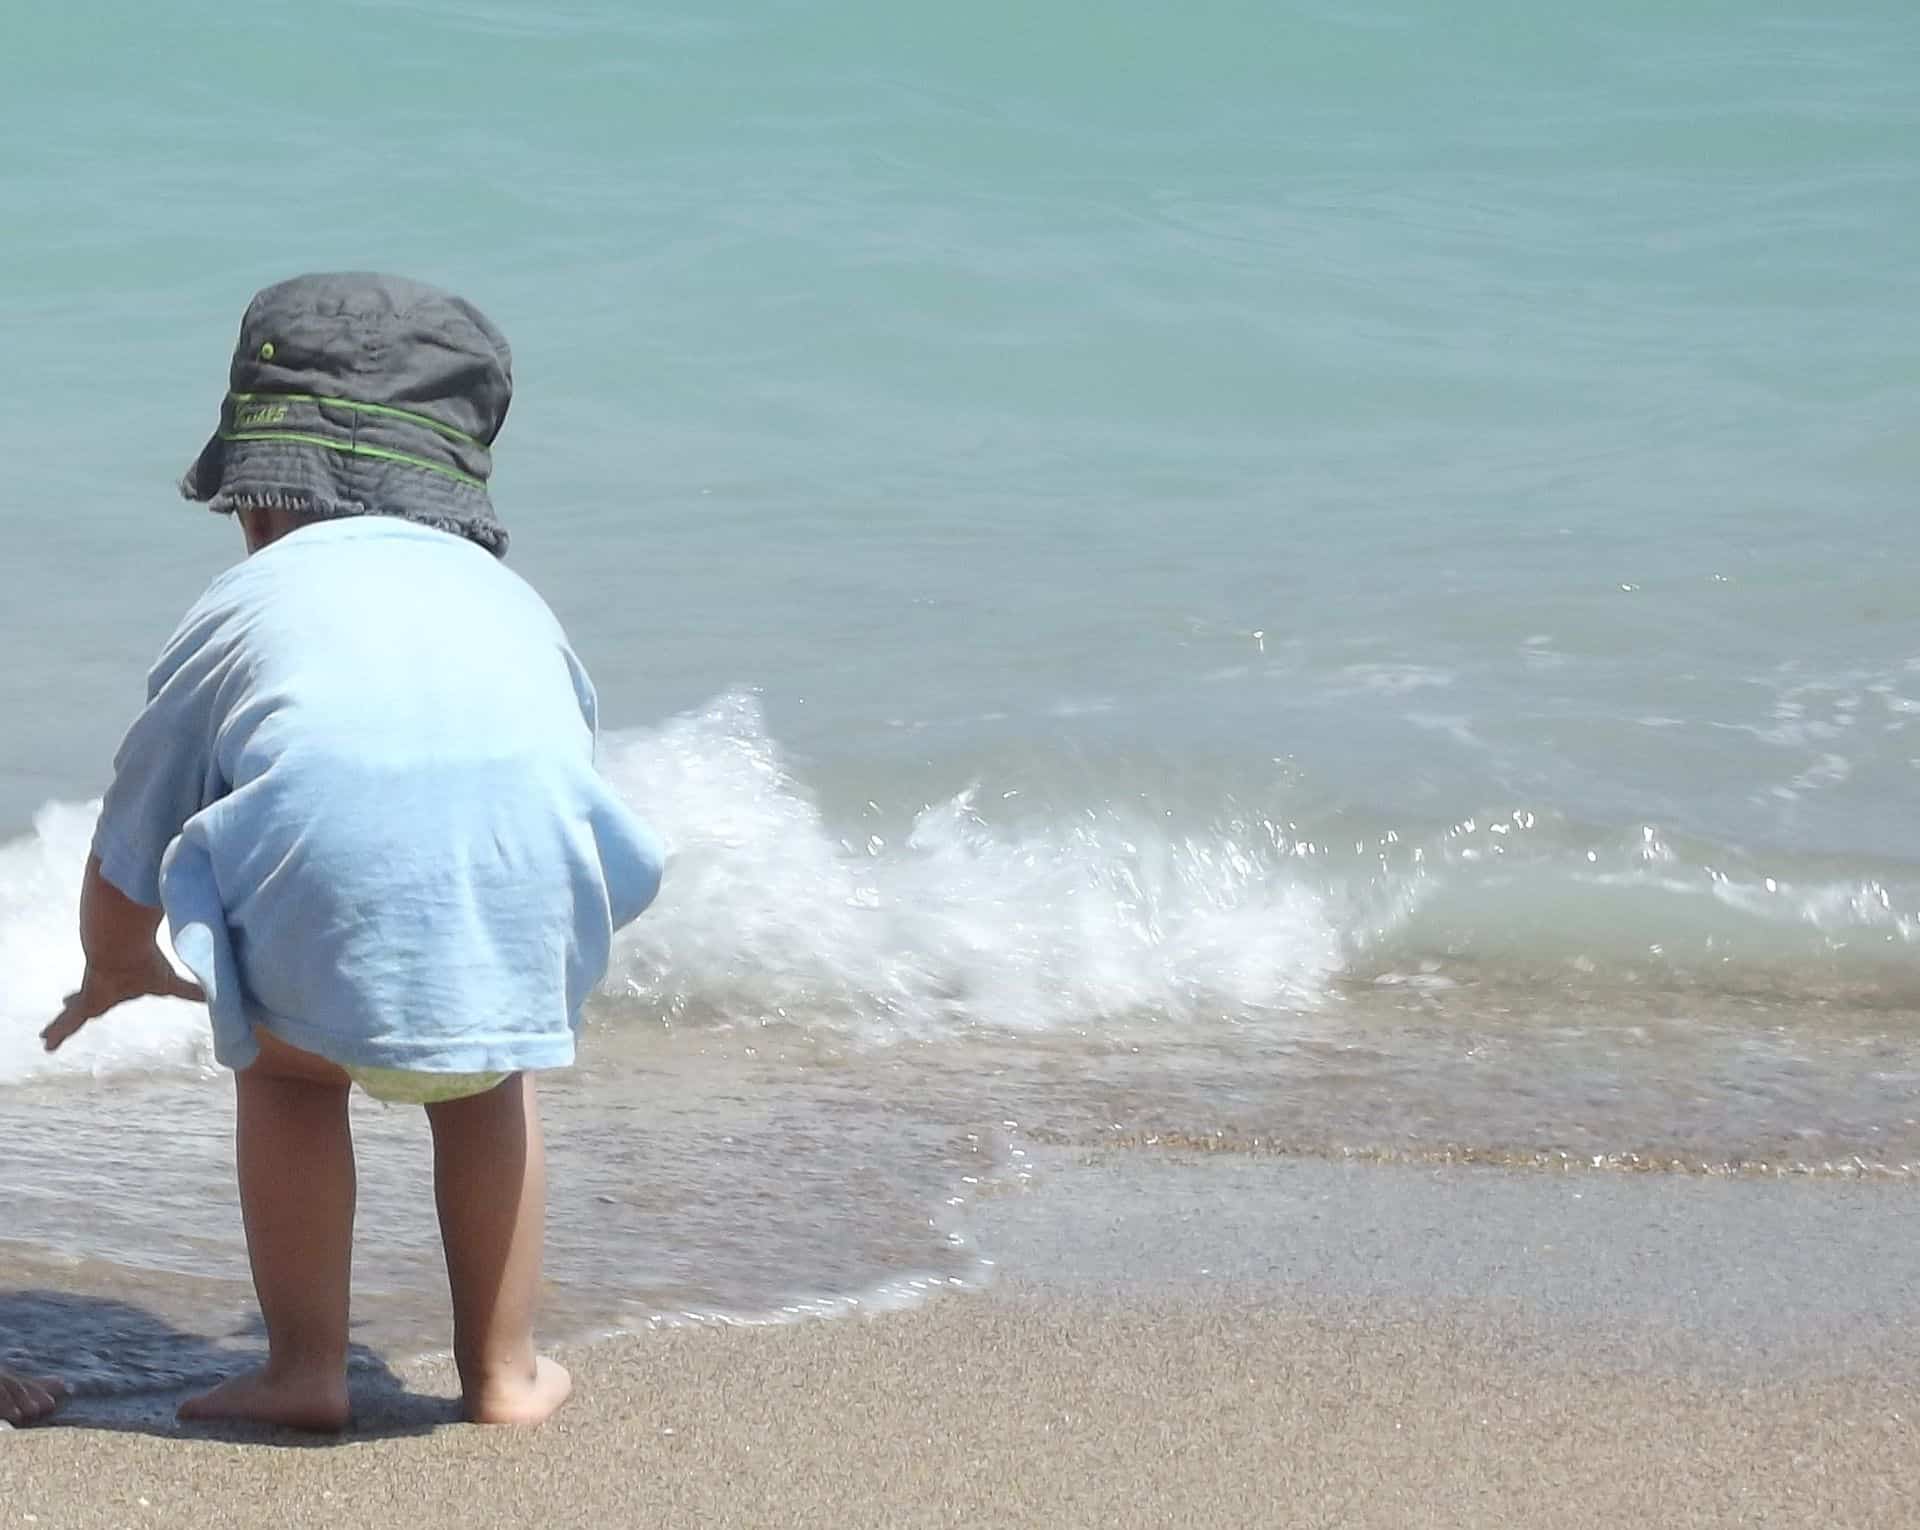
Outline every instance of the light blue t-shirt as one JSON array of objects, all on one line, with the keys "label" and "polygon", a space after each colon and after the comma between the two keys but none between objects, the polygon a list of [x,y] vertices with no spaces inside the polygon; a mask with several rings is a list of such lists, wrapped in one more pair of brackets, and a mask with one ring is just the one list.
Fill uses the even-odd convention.
[{"label": "light blue t-shirt", "polygon": [[568,1065],[583,1002],[605,973],[614,931],[639,915],[656,894],[664,859],[658,841],[594,770],[595,695],[557,620],[535,592],[479,546],[390,517],[317,522],[293,532],[216,579],[181,624],[150,676],[149,703],[122,745],[94,841],[106,879],[136,902],[164,906],[177,952],[207,992],[218,1060],[241,1069],[257,1056],[253,1025],[344,1066],[477,1073]]}]

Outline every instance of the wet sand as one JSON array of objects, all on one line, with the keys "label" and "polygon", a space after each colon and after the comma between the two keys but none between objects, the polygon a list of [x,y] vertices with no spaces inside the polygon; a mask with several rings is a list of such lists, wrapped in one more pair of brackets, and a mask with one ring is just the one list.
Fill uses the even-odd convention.
[{"label": "wet sand", "polygon": [[975,1210],[981,1244],[1003,1273],[988,1291],[947,1295],[916,1311],[775,1328],[673,1328],[567,1350],[579,1396],[549,1428],[521,1436],[452,1424],[445,1363],[430,1361],[360,1378],[357,1431],[338,1444],[191,1435],[166,1422],[166,1398],[80,1400],[64,1426],[0,1436],[0,1525],[400,1525],[1151,1525],[1898,1526],[1920,1522],[1920,1345],[1912,1324],[1918,1195],[1899,1185],[1765,1184],[1590,1174],[1561,1176],[1119,1154],[1042,1162],[1032,1190],[991,1195]]}]

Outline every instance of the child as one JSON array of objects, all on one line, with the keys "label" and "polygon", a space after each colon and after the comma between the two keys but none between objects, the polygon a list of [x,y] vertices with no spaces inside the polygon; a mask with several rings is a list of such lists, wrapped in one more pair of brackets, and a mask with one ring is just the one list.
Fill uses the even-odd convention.
[{"label": "child", "polygon": [[[180,1413],[337,1431],[349,1421],[345,1373],[355,1173],[348,1119],[348,1087],[427,1109],[465,1414],[479,1423],[537,1424],[566,1400],[571,1379],[532,1346],[543,1237],[544,1163],[532,1071],[570,1064],[583,1002],[605,973],[612,935],[652,901],[662,871],[659,844],[594,771],[595,692],[548,607],[500,562],[508,542],[484,486],[511,392],[510,351],[497,330],[467,302],[399,278],[346,274],[305,276],[260,292],[244,316],[220,426],[180,486],[185,497],[238,516],[249,558],[214,581],[169,643],[150,677],[149,703],[120,748],[86,871],[80,912],[85,978],[43,1037],[50,1050],[124,999],[151,993],[206,1000],[217,1059],[236,1073],[238,1182],[247,1245],[270,1348],[265,1365],[187,1402]],[[177,954],[198,981],[178,978],[155,944],[163,908]]]}]

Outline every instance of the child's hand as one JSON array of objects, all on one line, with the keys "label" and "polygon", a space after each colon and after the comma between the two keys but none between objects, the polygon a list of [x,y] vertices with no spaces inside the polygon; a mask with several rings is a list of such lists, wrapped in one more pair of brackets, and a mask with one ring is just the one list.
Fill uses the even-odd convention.
[{"label": "child's hand", "polygon": [[69,995],[59,1016],[40,1033],[46,1050],[52,1053],[89,1022],[128,1000],[148,996],[172,997],[198,1001],[205,1000],[201,988],[178,975],[156,946],[149,944],[144,958],[127,967],[105,968],[91,962],[87,965],[79,991]]}]

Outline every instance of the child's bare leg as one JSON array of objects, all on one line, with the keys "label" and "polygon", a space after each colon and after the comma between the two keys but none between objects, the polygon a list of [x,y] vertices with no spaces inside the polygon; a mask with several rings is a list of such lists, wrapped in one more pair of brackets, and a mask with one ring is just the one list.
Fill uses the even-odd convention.
[{"label": "child's bare leg", "polygon": [[346,1377],[352,1233],[356,1185],[348,1106],[349,1079],[332,1064],[261,1034],[262,1057],[236,1076],[238,1185],[249,1255],[270,1349],[266,1363],[182,1404],[182,1419],[240,1419],[322,1431],[341,1430],[350,1417]]},{"label": "child's bare leg", "polygon": [[545,1161],[532,1076],[520,1073],[481,1095],[426,1106],[435,1144],[435,1189],[454,1309],[454,1348],[467,1416],[477,1423],[532,1425],[544,1421],[566,1400],[572,1385],[567,1371],[534,1350],[532,1324],[541,1274],[545,1209]]}]

